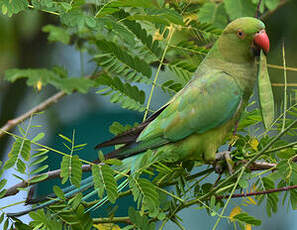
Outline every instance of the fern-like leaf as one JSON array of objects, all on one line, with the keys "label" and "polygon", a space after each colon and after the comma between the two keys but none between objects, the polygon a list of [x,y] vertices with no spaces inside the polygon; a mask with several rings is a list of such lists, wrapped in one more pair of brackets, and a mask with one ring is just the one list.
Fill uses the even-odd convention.
[{"label": "fern-like leaf", "polygon": [[192,77],[197,67],[197,66],[191,64],[189,61],[185,60],[186,61],[177,61],[173,62],[168,65],[169,69],[177,75],[183,82],[187,83]]},{"label": "fern-like leaf", "polygon": [[100,93],[104,95],[109,95],[107,94],[113,93],[110,98],[111,103],[120,103],[123,108],[125,108],[140,111],[144,111],[145,107],[141,104],[143,104],[145,100],[145,96],[144,91],[140,90],[135,86],[132,86],[128,83],[124,83],[117,77],[110,77],[107,75],[101,75],[96,81],[97,84],[100,85],[108,86],[109,87],[102,90],[100,90],[96,93]]},{"label": "fern-like leaf", "polygon": [[[266,209],[268,216],[271,216],[272,213],[276,213],[277,212],[278,204],[278,193],[269,193],[271,194],[267,194],[267,198]],[[274,181],[267,177],[264,177],[263,179],[262,177],[263,183],[265,190],[274,189],[275,187]]]},{"label": "fern-like leaf", "polygon": [[52,216],[48,213],[45,213],[43,209],[39,209],[39,210],[32,212],[30,212],[29,216],[34,220],[30,222],[31,225],[35,227],[35,229],[49,229],[62,230],[62,223],[60,222],[55,218],[51,217]]},{"label": "fern-like leaf", "polygon": [[134,123],[134,125],[133,126],[128,124],[124,126],[125,125],[123,125],[118,122],[113,122],[112,125],[109,126],[109,132],[115,135],[117,135],[122,133],[132,128],[132,127],[136,127],[138,124],[139,123]]},{"label": "fern-like leaf", "polygon": [[152,211],[156,210],[159,206],[159,194],[156,189],[155,185],[153,185],[148,179],[142,178],[138,178],[130,175],[129,180],[129,185],[132,191],[133,197],[134,195],[134,200],[138,202],[138,207],[141,203],[144,209],[144,210],[148,210]]},{"label": "fern-like leaf", "polygon": [[109,165],[103,165],[97,166],[99,165],[93,165],[92,168],[92,173],[94,182],[94,186],[95,188],[98,192],[98,196],[102,199],[104,192],[105,189],[109,200],[111,203],[115,203],[115,202],[118,197],[117,184],[113,175],[115,173]]},{"label": "fern-like leaf", "polygon": [[140,215],[139,212],[138,212],[131,207],[129,207],[128,214],[132,223],[136,225],[139,228],[137,229],[148,230],[152,230],[156,229],[155,223],[150,223],[148,218],[144,215]]},{"label": "fern-like leaf", "polygon": [[60,177],[62,178],[62,182],[60,183],[64,184],[66,183],[70,175],[70,170],[69,172],[70,164],[71,159],[67,156],[63,156],[61,163],[61,167],[59,168],[61,168]]},{"label": "fern-like leaf", "polygon": [[78,155],[73,155],[71,159],[71,170],[70,179],[71,183],[77,187],[81,187],[80,186],[82,175],[82,164],[80,160]]},{"label": "fern-like leaf", "polygon": [[174,93],[174,94],[180,90],[181,90],[183,86],[182,84],[177,82],[173,80],[169,80],[165,82],[160,86],[163,91],[169,93]]},{"label": "fern-like leaf", "polygon": [[114,75],[115,76],[121,76],[125,79],[131,82],[140,82],[148,84],[152,84],[152,80],[133,69],[132,69],[127,65],[118,60],[117,58],[113,56],[108,53],[103,53],[105,54],[100,54],[95,56],[95,59],[98,65],[99,66],[100,66],[107,72]]},{"label": "fern-like leaf", "polygon": [[[142,43],[142,44],[146,46],[148,50],[150,50],[157,58],[161,58],[161,54],[163,53],[162,49],[160,46],[158,41],[156,39],[154,42],[152,36],[148,34],[146,30],[138,23],[134,20],[123,20],[123,24],[132,32],[136,35],[136,36]],[[114,15],[121,20],[122,19],[124,19],[130,16],[130,14],[129,14],[124,11],[122,11],[118,12],[118,13]]]},{"label": "fern-like leaf", "polygon": [[5,162],[4,166],[3,166],[5,170],[14,166],[17,161],[17,160],[20,155],[27,161],[30,159],[31,143],[29,140],[24,140],[20,138],[17,138],[13,145],[11,150],[8,155],[9,159],[9,160]]},{"label": "fern-like leaf", "polygon": [[218,29],[214,27],[210,24],[204,23],[199,23],[198,21],[194,21],[194,20],[190,22],[188,27],[185,28],[185,30],[189,30],[194,36],[194,37],[202,42],[207,43],[215,41],[219,36],[221,34],[221,30]]},{"label": "fern-like leaf", "polygon": [[112,54],[119,60],[131,68],[149,78],[151,77],[152,73],[150,66],[143,60],[135,56],[133,56],[126,51],[123,50],[123,49],[113,42],[102,39],[102,40],[97,41],[97,47],[102,51],[106,53],[110,53]]}]

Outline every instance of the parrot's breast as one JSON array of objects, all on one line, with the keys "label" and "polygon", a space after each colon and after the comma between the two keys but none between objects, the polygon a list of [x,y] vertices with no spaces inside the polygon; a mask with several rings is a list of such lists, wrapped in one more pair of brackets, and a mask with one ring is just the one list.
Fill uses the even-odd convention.
[{"label": "parrot's breast", "polygon": [[226,137],[231,130],[235,125],[236,117],[238,120],[238,116],[235,116],[234,118],[221,125],[206,132],[202,133],[195,133],[177,142],[173,143],[160,147],[157,151],[167,155],[163,155],[162,159],[167,162],[172,162],[181,161],[185,159],[190,160],[199,161],[207,163],[213,163],[215,159],[215,155],[218,149],[223,143]]}]

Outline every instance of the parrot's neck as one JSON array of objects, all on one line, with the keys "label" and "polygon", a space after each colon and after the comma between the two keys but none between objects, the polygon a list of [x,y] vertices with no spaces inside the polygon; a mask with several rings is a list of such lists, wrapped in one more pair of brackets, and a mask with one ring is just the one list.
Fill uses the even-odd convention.
[{"label": "parrot's neck", "polygon": [[243,92],[244,96],[248,99],[254,87],[256,81],[257,71],[256,59],[255,57],[247,59],[243,62],[233,62],[225,58],[221,53],[217,44],[216,43],[203,61],[198,68],[196,72],[198,76],[205,73],[216,70],[223,71],[227,73],[234,78]]}]

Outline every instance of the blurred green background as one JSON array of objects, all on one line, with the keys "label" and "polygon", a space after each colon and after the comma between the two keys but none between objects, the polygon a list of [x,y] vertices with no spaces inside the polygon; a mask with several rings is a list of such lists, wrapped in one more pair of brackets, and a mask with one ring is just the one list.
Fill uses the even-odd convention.
[{"label": "blurred green background", "polygon": [[[4,71],[9,68],[34,68],[51,67],[55,65],[62,65],[69,71],[69,75],[80,75],[80,62],[83,61],[85,68],[85,74],[91,73],[94,67],[86,55],[77,51],[74,47],[47,43],[47,34],[40,32],[43,25],[59,23],[54,16],[34,11],[28,13],[22,13],[12,18],[0,16],[0,112],[0,126],[4,125],[8,120],[18,116],[41,102],[56,92],[54,88],[46,87],[39,92],[35,89],[28,88],[23,80],[10,84],[2,79]],[[97,153],[93,148],[97,143],[111,136],[108,130],[113,121],[119,121],[123,124],[130,124],[141,121],[143,114],[123,110],[117,105],[111,104],[104,98],[93,91],[85,95],[75,94],[65,97],[57,104],[53,106],[45,113],[38,116],[33,122],[44,127],[40,128],[47,134],[42,143],[58,149],[65,150],[58,135],[60,133],[71,138],[74,129],[76,133],[76,143],[88,143],[87,147],[80,155],[82,159],[92,160],[96,158]],[[268,63],[282,66],[282,46],[284,42],[286,54],[286,61],[288,66],[297,68],[297,0],[291,0],[265,19],[268,35],[270,39],[271,49],[268,58]],[[264,221],[260,229],[279,230],[283,229],[292,230],[297,229],[297,213],[292,211],[287,212],[286,207],[281,208],[277,214],[273,214],[272,218],[268,218],[262,207],[249,206],[248,209],[249,213]],[[215,220],[202,211],[192,208],[181,211],[180,216],[184,221],[186,229],[209,229],[213,224]],[[8,147],[11,142],[10,137],[6,136],[0,138],[0,160],[5,160],[9,151]],[[153,94],[152,107],[157,108],[168,100],[169,96],[158,90]],[[269,69],[272,83],[284,83],[283,70]],[[275,98],[279,108],[282,104],[283,86],[273,86]],[[297,85],[297,73],[289,70],[287,74],[289,84]],[[49,158],[50,170],[55,169],[60,166],[54,165],[61,160],[54,155]],[[296,86],[289,86],[289,94],[292,101],[296,100]],[[10,178],[9,182],[11,186],[18,182],[14,177],[5,176]],[[51,190],[51,185],[42,186],[44,194]],[[162,72],[160,80],[170,78],[167,72]],[[220,226],[225,229],[231,229],[227,222]],[[176,229],[175,225],[168,224],[166,229]],[[144,85],[139,85],[148,93],[150,88]],[[22,199],[27,195],[23,193],[17,197]]]}]

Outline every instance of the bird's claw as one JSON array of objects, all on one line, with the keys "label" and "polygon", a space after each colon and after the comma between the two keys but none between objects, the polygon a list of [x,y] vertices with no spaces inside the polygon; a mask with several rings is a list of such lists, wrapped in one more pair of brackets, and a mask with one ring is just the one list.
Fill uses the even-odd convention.
[{"label": "bird's claw", "polygon": [[230,156],[231,151],[224,151],[216,153],[216,159],[214,165],[215,171],[219,174],[221,174],[223,171],[223,167],[222,160],[224,160],[226,162],[228,169],[229,174],[232,175],[233,173],[233,162]]}]

